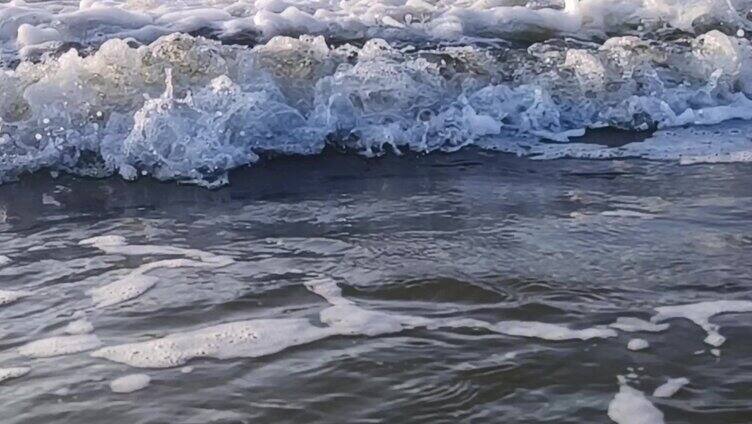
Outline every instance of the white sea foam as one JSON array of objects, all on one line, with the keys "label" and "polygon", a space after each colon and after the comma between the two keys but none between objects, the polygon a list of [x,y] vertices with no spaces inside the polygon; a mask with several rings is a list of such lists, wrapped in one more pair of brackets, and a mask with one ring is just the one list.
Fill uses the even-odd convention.
[{"label": "white sea foam", "polygon": [[682,318],[690,320],[706,331],[707,335],[704,341],[708,344],[715,347],[721,346],[725,341],[725,337],[719,333],[719,327],[709,321],[713,316],[726,313],[735,313],[752,312],[752,301],[720,300],[673,306],[666,306],[655,308],[658,313],[652,320],[658,322],[676,318]]},{"label": "white sea foam", "polygon": [[[0,267],[2,267],[11,263],[12,261],[9,257],[4,255],[0,255]],[[0,220],[0,223],[2,223],[2,220]]]},{"label": "white sea foam", "polygon": [[73,335],[78,335],[91,333],[94,329],[92,324],[85,318],[81,318],[71,322],[67,325],[64,331],[68,334]]},{"label": "white sea foam", "polygon": [[104,235],[83,240],[78,243],[84,246],[92,246],[110,254],[135,255],[159,255],[186,256],[195,259],[174,259],[154,261],[140,266],[133,270],[126,276],[106,285],[92,289],[89,292],[96,307],[105,307],[115,305],[136,298],[150,289],[158,282],[158,278],[146,274],[157,269],[166,268],[207,267],[221,267],[229,265],[233,262],[232,258],[194,249],[188,249],[169,246],[149,245],[128,245],[124,237],[113,235]]},{"label": "white sea foam", "polygon": [[102,358],[140,368],[161,368],[182,366],[190,360],[196,358],[210,358],[223,359],[265,356],[279,352],[290,347],[312,342],[337,333],[333,329],[315,326],[305,319],[289,318],[291,319],[265,319],[233,322],[182,333],[177,333],[163,338],[136,343],[105,347],[93,352],[92,356]]},{"label": "white sea foam", "polygon": [[12,303],[18,301],[18,300],[31,295],[31,293],[24,291],[20,291],[0,290],[0,306]]},{"label": "white sea foam", "polygon": [[646,349],[650,347],[649,343],[644,339],[634,338],[636,339],[631,339],[628,343],[627,348],[630,350],[634,351],[638,351]]},{"label": "white sea foam", "polygon": [[670,378],[663,384],[655,389],[653,393],[653,397],[664,398],[670,398],[685,386],[690,383],[689,379],[683,377],[678,378]]},{"label": "white sea foam", "polygon": [[41,358],[66,355],[82,352],[95,349],[102,344],[96,335],[92,334],[84,334],[80,335],[57,336],[34,341],[20,347],[18,351],[21,355],[33,358]]},{"label": "white sea foam", "polygon": [[[603,35],[606,30],[614,31],[638,24],[656,27],[664,23],[682,30],[693,31],[700,17],[711,17],[730,27],[748,28],[730,2],[723,0],[658,0],[647,2],[640,0],[571,0],[543,2],[482,1],[468,2],[459,0],[390,2],[381,0],[306,2],[298,0],[193,0],[177,2],[160,0],[87,0],[75,3],[60,1],[26,2],[14,1],[0,5],[0,17],[6,22],[0,29],[0,40],[6,49],[17,49],[26,53],[59,45],[63,42],[96,43],[112,37],[132,37],[146,42],[167,33],[205,30],[227,38],[245,33],[259,40],[282,34],[326,34],[339,38],[358,38],[378,36],[389,36],[402,39],[456,39],[475,36],[497,37],[502,36],[522,37],[558,33],[562,35],[576,34],[582,37]],[[750,10],[749,0],[737,0],[734,5],[737,10]]]},{"label": "white sea foam", "polygon": [[619,424],[660,424],[664,423],[664,418],[663,413],[659,410],[646,398],[642,392],[627,385],[624,379],[620,377],[620,389],[608,406],[608,416],[615,422]]},{"label": "white sea foam", "polygon": [[[15,64],[0,73],[0,182],[43,168],[92,176],[120,175],[129,180],[145,175],[214,187],[227,183],[227,170],[254,163],[264,153],[317,154],[329,143],[369,157],[391,151],[453,151],[469,144],[544,159],[563,157],[607,158],[641,157],[690,163],[752,161],[752,151],[741,135],[719,138],[696,129],[702,125],[720,125],[723,130],[736,131],[730,119],[752,120],[752,47],[747,39],[708,29],[701,22],[718,22],[721,29],[748,25],[724,0],[657,1],[566,0],[564,7],[541,7],[523,2],[408,1],[403,4],[363,1],[304,2],[283,0],[234,3],[230,1],[101,1],[83,1],[79,6],[49,2],[0,4],[0,42],[17,55],[43,51],[66,51]],[[662,129],[647,142],[614,148],[571,142],[588,130],[605,126],[636,131]],[[666,24],[689,32],[679,39],[658,36]],[[91,54],[65,50],[61,43],[92,45]],[[501,36],[526,39],[530,45],[524,49],[496,39]],[[199,29],[224,39],[225,43],[184,34]],[[603,44],[548,37],[576,34]],[[253,47],[231,44],[237,37],[261,41]],[[645,39],[630,34],[636,23],[645,26]],[[340,42],[348,39],[358,40],[357,46]]]},{"label": "white sea foam", "polygon": [[309,343],[336,335],[355,336],[376,336],[395,333],[419,327],[480,328],[506,335],[538,338],[553,341],[615,337],[616,331],[606,328],[595,328],[575,330],[559,325],[535,322],[509,321],[493,323],[472,319],[434,319],[365,309],[343,297],[340,289],[333,280],[325,278],[308,281],[305,286],[322,297],[332,305],[320,311],[319,318],[323,326],[317,325],[306,319],[296,318],[263,319],[232,322],[174,334],[158,339],[105,347],[93,352],[92,356],[102,358],[140,368],[164,368],[181,366],[194,358],[212,358],[221,359],[259,357],[277,353],[291,347]]},{"label": "white sea foam", "polygon": [[29,373],[31,369],[27,367],[11,367],[9,368],[0,368],[0,383],[4,382],[4,381],[21,377]]},{"label": "white sea foam", "polygon": [[670,325],[666,323],[660,324],[632,317],[618,317],[616,321],[608,326],[626,332],[659,332],[664,331],[669,328]]},{"label": "white sea foam", "polygon": [[131,393],[145,388],[151,383],[151,378],[145,374],[131,374],[129,375],[123,376],[113,380],[110,384],[111,390],[116,393]]}]

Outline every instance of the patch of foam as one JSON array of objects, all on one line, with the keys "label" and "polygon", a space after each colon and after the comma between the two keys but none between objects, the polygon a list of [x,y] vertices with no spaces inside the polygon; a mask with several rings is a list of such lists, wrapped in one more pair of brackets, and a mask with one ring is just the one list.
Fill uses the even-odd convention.
[{"label": "patch of foam", "polygon": [[308,289],[324,298],[331,306],[322,310],[318,317],[325,327],[316,326],[307,319],[292,318],[264,319],[232,322],[191,331],[172,334],[155,340],[104,347],[92,353],[93,357],[102,358],[140,368],[165,368],[182,366],[192,359],[201,358],[227,359],[234,358],[259,357],[277,353],[291,347],[309,343],[336,335],[357,336],[374,336],[397,333],[407,329],[422,327],[432,328],[443,327],[477,327],[504,334],[553,340],[583,340],[616,336],[616,331],[606,328],[595,328],[576,330],[553,324],[517,321],[506,321],[495,324],[473,319],[435,319],[369,310],[358,306],[344,297],[335,281],[327,278],[319,278],[305,283]]},{"label": "patch of foam", "polygon": [[23,298],[31,295],[31,293],[24,291],[18,291],[0,290],[0,306],[12,303],[17,301]]},{"label": "patch of foam", "polygon": [[638,338],[637,338],[629,340],[627,347],[627,348],[632,351],[638,351],[648,349],[650,346],[647,340]]},{"label": "patch of foam", "polygon": [[145,388],[151,383],[151,378],[145,374],[132,374],[120,377],[112,381],[109,386],[114,393],[131,393]]},{"label": "patch of foam", "polygon": [[9,368],[0,368],[0,383],[4,382],[4,381],[21,377],[29,373],[31,369],[27,367],[11,367]]},{"label": "patch of foam", "polygon": [[[4,255],[0,255],[0,267],[10,264],[12,261],[9,257]],[[2,223],[1,219],[0,222],[1,223]]]},{"label": "patch of foam", "polygon": [[140,368],[165,368],[181,366],[194,358],[211,358],[220,359],[260,357],[276,353],[291,347],[308,343],[336,334],[332,329],[313,326],[307,319],[265,319],[233,322],[182,333],[177,333],[158,339],[135,343],[104,347],[92,353],[93,357],[102,358]]},{"label": "patch of foam", "polygon": [[101,308],[118,304],[135,298],[141,295],[150,289],[157,283],[158,279],[155,277],[146,276],[140,273],[132,273],[125,277],[104,286],[95,288],[89,291],[92,301],[97,308]]},{"label": "patch of foam", "polygon": [[627,385],[625,379],[620,377],[620,389],[608,406],[608,415],[610,419],[619,424],[660,424],[664,423],[664,418],[663,413],[659,410],[646,398],[642,392]]},{"label": "patch of foam", "polygon": [[68,334],[73,335],[79,335],[92,333],[94,329],[92,324],[85,318],[81,318],[71,322],[67,325],[64,331]]},{"label": "patch of foam", "polygon": [[320,320],[343,334],[372,336],[397,332],[407,329],[419,327],[437,328],[441,327],[460,328],[483,328],[490,331],[511,336],[536,338],[553,341],[576,340],[587,340],[595,338],[608,338],[618,336],[614,330],[607,328],[572,329],[561,325],[528,321],[504,321],[493,323],[472,319],[432,319],[414,316],[374,311],[359,307],[341,295],[341,290],[333,280],[325,278],[312,281],[306,284],[309,289],[323,297],[334,306],[321,311]]},{"label": "patch of foam", "polygon": [[161,268],[204,267],[208,265],[204,262],[182,259],[175,259],[173,260],[165,260],[153,262],[140,266],[124,277],[118,280],[103,286],[92,289],[88,292],[91,296],[92,300],[96,307],[100,308],[115,305],[135,298],[141,295],[150,289],[158,282],[158,278],[145,275],[144,274],[153,270]]},{"label": "patch of foam", "polygon": [[666,323],[662,324],[656,324],[656,323],[632,317],[618,317],[616,321],[608,326],[619,330],[629,332],[659,332],[664,331],[669,328],[670,325]]},{"label": "patch of foam", "polygon": [[752,312],[752,301],[720,300],[722,301],[710,301],[691,304],[672,306],[666,306],[654,308],[659,313],[651,319],[655,322],[661,322],[669,319],[680,318],[688,319],[704,329],[707,335],[703,342],[715,347],[721,346],[725,342],[725,338],[719,332],[719,326],[713,324],[709,321],[713,316],[726,313],[735,313]]},{"label": "patch of foam", "polygon": [[678,378],[670,378],[663,384],[655,389],[653,393],[653,397],[664,398],[669,398],[675,395],[682,388],[690,383],[689,379],[683,377]]},{"label": "patch of foam", "polygon": [[[195,259],[204,263],[203,265],[219,267],[227,266],[233,262],[232,258],[200,250],[158,245],[129,245],[124,237],[115,235],[105,235],[81,240],[78,245],[87,246],[91,246],[101,250],[108,254],[120,254],[128,256],[161,255],[169,255],[184,256]],[[145,269],[139,272],[143,273],[155,268],[166,267],[197,266],[195,262],[173,262],[163,261],[164,265],[160,262],[144,265]],[[192,265],[176,265],[180,263],[188,264]]]},{"label": "patch of foam", "polygon": [[574,329],[561,325],[541,322],[519,321],[503,321],[493,325],[492,328],[496,331],[505,334],[515,336],[536,338],[553,341],[578,340],[588,340],[598,338],[609,338],[618,336],[615,330],[607,328],[598,328]]},{"label": "patch of foam", "polygon": [[52,337],[31,342],[19,348],[18,351],[21,355],[33,358],[42,358],[72,354],[86,351],[98,348],[102,344],[96,335],[90,334],[84,334],[82,335],[73,335]]},{"label": "patch of foam", "polygon": [[115,235],[105,235],[91,238],[80,241],[79,245],[95,247],[109,254],[120,254],[129,256],[144,255],[172,255],[185,256],[196,259],[181,259],[161,260],[144,264],[133,270],[123,278],[103,286],[92,289],[89,292],[96,307],[105,307],[115,305],[138,297],[153,287],[159,280],[155,277],[144,275],[154,270],[164,268],[203,267],[224,267],[234,262],[232,258],[194,249],[179,248],[170,246],[148,245],[128,245],[124,237]]}]

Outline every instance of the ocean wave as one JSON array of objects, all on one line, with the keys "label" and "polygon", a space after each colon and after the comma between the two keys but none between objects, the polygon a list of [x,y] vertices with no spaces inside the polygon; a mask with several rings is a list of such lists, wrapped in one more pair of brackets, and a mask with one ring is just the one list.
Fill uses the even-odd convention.
[{"label": "ocean wave", "polygon": [[[679,160],[685,163],[751,160],[747,124],[731,120],[752,120],[752,47],[746,37],[747,20],[736,11],[749,6],[745,2],[652,0],[646,1],[569,0],[562,2],[491,1],[315,2],[260,0],[255,2],[130,0],[125,2],[84,0],[80,2],[0,3],[0,36],[5,64],[0,76],[0,183],[40,169],[99,177],[118,174],[129,180],[145,175],[214,187],[227,183],[227,170],[254,163],[267,154],[317,154],[330,145],[367,156],[408,152],[453,151],[470,145],[545,159],[565,157],[603,158],[626,157]],[[610,128],[653,134],[649,141],[615,148],[575,142],[588,130]]]}]

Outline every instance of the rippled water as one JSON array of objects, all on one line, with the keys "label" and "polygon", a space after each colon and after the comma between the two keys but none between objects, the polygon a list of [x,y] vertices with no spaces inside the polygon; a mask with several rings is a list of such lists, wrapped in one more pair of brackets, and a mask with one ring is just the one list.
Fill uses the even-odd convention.
[{"label": "rippled water", "polygon": [[[26,290],[28,296],[0,307],[0,367],[30,367],[28,374],[0,383],[0,420],[4,423],[154,423],[349,422],[606,423],[608,407],[619,390],[618,375],[662,411],[667,423],[747,423],[752,421],[750,315],[726,314],[711,318],[727,340],[713,356],[702,329],[686,319],[669,319],[670,328],[660,333],[625,333],[606,339],[556,341],[498,333],[474,326],[442,328],[420,326],[378,335],[332,335],[256,358],[192,359],[185,366],[139,369],[82,352],[46,358],[23,357],[18,348],[40,339],[61,335],[73,319],[87,319],[104,347],[143,341],[220,324],[253,319],[302,318],[324,329],[318,314],[329,304],[303,284],[324,275],[340,285],[343,297],[368,310],[435,320],[534,321],[564,325],[572,329],[601,328],[621,317],[651,318],[656,307],[716,300],[750,300],[752,170],[741,164],[684,166],[642,161],[535,161],[476,151],[462,153],[369,160],[331,153],[322,157],[279,159],[232,174],[233,185],[214,191],[151,181],[91,180],[36,175],[0,188],[0,253],[11,260],[0,268],[0,290]],[[235,262],[223,267],[160,268],[146,273],[157,281],[146,293],[110,307],[95,307],[87,291],[114,282],[141,265],[186,255],[154,252],[135,255],[104,251],[78,242],[97,235],[122,235],[129,245],[173,246],[231,257]],[[111,380],[135,373],[150,376],[149,386],[128,395],[111,392]],[[670,399],[649,396],[668,378],[687,377],[691,382]],[[629,339],[645,338],[651,347],[640,352],[626,349]],[[279,338],[295,337],[280,328]]]}]

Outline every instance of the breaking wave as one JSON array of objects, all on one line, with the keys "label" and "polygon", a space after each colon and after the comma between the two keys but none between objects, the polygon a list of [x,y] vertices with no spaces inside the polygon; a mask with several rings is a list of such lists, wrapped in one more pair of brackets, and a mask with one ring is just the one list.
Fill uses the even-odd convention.
[{"label": "breaking wave", "polygon": [[[213,187],[227,183],[227,170],[257,162],[267,154],[317,154],[329,145],[368,156],[409,152],[454,151],[469,145],[544,159],[567,157],[595,158],[638,157],[696,163],[752,160],[748,120],[752,119],[752,46],[747,38],[749,0],[568,0],[564,2],[511,0],[367,1],[208,0],[175,2],[156,0],[101,1],[83,0],[76,5],[66,1],[0,3],[0,38],[3,68],[0,74],[0,183],[40,169],[100,177],[118,174],[129,180],[145,175]],[[645,141],[615,147],[579,142],[586,133],[605,127],[644,134]]]}]

